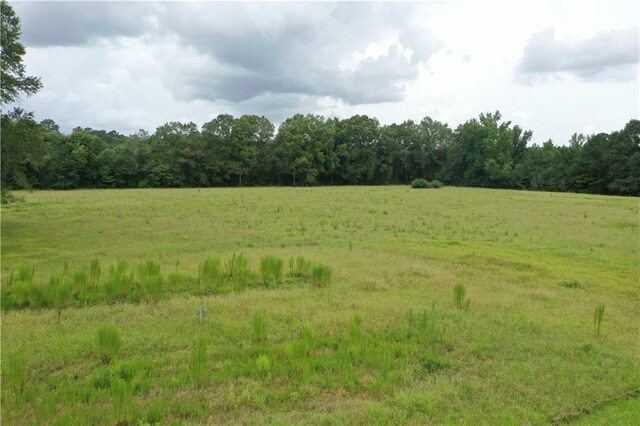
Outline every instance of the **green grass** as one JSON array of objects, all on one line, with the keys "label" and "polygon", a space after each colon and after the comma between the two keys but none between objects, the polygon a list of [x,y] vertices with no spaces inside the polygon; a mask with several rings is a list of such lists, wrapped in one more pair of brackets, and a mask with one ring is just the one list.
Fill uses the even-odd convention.
[{"label": "green grass", "polygon": [[[638,199],[589,195],[454,188],[446,187],[436,191],[415,191],[408,187],[343,187],[146,190],[107,190],[17,193],[26,200],[2,208],[2,292],[17,288],[23,308],[2,313],[2,417],[5,424],[93,424],[140,423],[421,424],[546,424],[556,417],[598,406],[577,420],[586,424],[622,424],[637,407],[637,399],[601,404],[640,386]],[[53,275],[64,277],[74,293],[105,294],[104,299],[66,305],[58,323],[55,306],[37,309]],[[102,324],[117,324],[122,341],[118,352],[104,365],[97,349],[96,332]],[[274,290],[264,290],[259,260],[268,256],[290,260]],[[468,312],[456,308],[451,299],[454,286],[462,281],[473,302]],[[330,285],[300,285],[303,280],[313,280],[314,261],[330,266]],[[206,349],[201,380],[191,367],[201,340]],[[601,335],[594,334],[594,306],[607,306]],[[163,278],[143,286],[140,276]],[[139,301],[128,296],[139,287]]]}]

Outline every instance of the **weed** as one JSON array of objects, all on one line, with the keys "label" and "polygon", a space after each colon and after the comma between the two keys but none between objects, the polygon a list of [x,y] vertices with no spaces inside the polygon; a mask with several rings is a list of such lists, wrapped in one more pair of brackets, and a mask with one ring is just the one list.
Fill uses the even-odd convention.
[{"label": "weed", "polygon": [[265,344],[267,340],[268,328],[268,321],[267,316],[264,310],[259,310],[254,313],[252,320],[252,340],[254,344]]},{"label": "weed", "polygon": [[103,363],[104,364],[108,364],[112,359],[118,355],[122,343],[119,331],[114,325],[101,325],[97,331],[97,348],[98,354]]},{"label": "weed", "polygon": [[274,288],[280,283],[283,269],[284,262],[281,258],[274,256],[265,256],[261,258],[260,267],[261,275],[262,273],[263,284],[268,287]]},{"label": "weed", "polygon": [[602,322],[605,309],[605,305],[601,303],[596,307],[594,314],[594,331],[596,335],[600,335],[601,324]]},{"label": "weed", "polygon": [[568,281],[563,281],[559,284],[562,286],[566,288],[572,288],[570,289],[577,288],[581,288],[583,287],[581,283],[579,281],[575,280],[570,280]]},{"label": "weed", "polygon": [[255,363],[256,369],[260,377],[266,378],[271,376],[271,362],[268,356],[264,355],[260,355],[257,359]]},{"label": "weed", "polygon": [[422,365],[427,372],[432,373],[445,368],[448,368],[451,364],[447,361],[442,359],[435,355],[431,354],[425,354],[422,358]]},{"label": "weed", "polygon": [[454,304],[456,308],[461,309],[468,311],[470,302],[468,298],[465,301],[466,289],[463,283],[459,283],[454,286]]},{"label": "weed", "polygon": [[97,389],[107,389],[111,387],[111,372],[109,368],[105,367],[98,367],[93,370],[89,378],[89,380],[92,386]]},{"label": "weed", "polygon": [[201,387],[204,383],[205,371],[207,352],[207,346],[205,341],[203,338],[199,338],[192,352],[191,356],[189,360],[189,371],[193,382],[197,387]]}]

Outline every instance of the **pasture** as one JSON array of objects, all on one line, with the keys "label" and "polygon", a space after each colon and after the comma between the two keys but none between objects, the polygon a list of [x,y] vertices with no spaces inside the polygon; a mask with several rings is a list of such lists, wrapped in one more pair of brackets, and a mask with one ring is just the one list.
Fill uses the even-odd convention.
[{"label": "pasture", "polygon": [[[389,186],[379,187],[259,188],[95,190],[16,192],[24,201],[2,207],[2,298],[10,297],[21,267],[33,268],[32,283],[46,290],[52,276],[71,280],[77,271],[89,271],[92,261],[102,269],[94,300],[77,296],[61,307],[14,306],[2,313],[2,421],[7,424],[542,424],[577,421],[583,424],[626,423],[637,409],[640,395],[639,203],[637,198],[465,188],[417,189]],[[150,261],[160,267],[161,296],[152,300],[145,298],[102,299],[101,292],[118,262],[126,262],[133,277]],[[243,284],[220,285],[220,291],[201,291],[204,261],[219,258],[221,271],[239,255],[248,262]],[[331,269],[327,281],[291,276],[288,261],[299,256]],[[283,259],[282,278],[270,282],[261,275],[261,259],[267,256]],[[110,325],[121,342],[101,347],[96,334]],[[600,326],[594,323],[594,313],[599,304],[605,305]]]}]

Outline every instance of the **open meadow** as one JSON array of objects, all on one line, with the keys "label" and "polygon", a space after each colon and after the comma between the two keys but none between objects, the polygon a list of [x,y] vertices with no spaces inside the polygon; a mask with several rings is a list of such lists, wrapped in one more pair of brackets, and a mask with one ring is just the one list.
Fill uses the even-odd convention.
[{"label": "open meadow", "polygon": [[[577,194],[460,188],[423,189],[387,185],[378,187],[256,188],[95,190],[14,192],[24,200],[2,207],[2,423],[11,424],[545,424],[577,421],[581,424],[630,424],[640,405],[639,199]],[[605,307],[598,322],[597,306]]]}]

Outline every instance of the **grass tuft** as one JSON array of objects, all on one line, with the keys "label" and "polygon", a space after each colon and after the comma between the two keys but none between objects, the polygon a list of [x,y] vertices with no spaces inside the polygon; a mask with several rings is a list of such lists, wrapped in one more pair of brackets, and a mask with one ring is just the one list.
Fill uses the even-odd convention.
[{"label": "grass tuft", "polygon": [[271,288],[274,288],[280,283],[282,275],[284,262],[281,258],[274,256],[265,256],[261,258],[260,266],[260,270],[262,277],[264,286]]},{"label": "grass tuft", "polygon": [[251,324],[252,326],[252,340],[254,344],[264,344],[267,342],[268,328],[268,321],[266,313],[264,310],[259,310],[254,313]]},{"label": "grass tuft", "polygon": [[103,364],[109,364],[119,353],[122,341],[118,329],[112,325],[101,325],[97,331],[97,348],[98,354]]},{"label": "grass tuft", "polygon": [[466,292],[466,288],[463,283],[459,283],[454,286],[454,306],[459,309],[463,310],[468,311],[470,302],[467,297],[465,301]]},{"label": "grass tuft", "polygon": [[312,265],[311,261],[307,259],[303,256],[297,256],[289,259],[289,276],[297,278],[306,278],[311,276],[311,271]]},{"label": "grass tuft", "polygon": [[204,383],[206,363],[207,353],[207,346],[205,341],[203,338],[199,338],[189,360],[189,371],[192,381],[196,387],[201,387]]},{"label": "grass tuft", "polygon": [[601,303],[597,305],[597,306],[594,313],[594,331],[597,336],[600,335],[601,325],[603,318],[605,309],[605,305]]},{"label": "grass tuft", "polygon": [[316,287],[327,287],[331,281],[332,271],[330,267],[324,264],[317,263],[313,265],[312,274],[312,284]]}]

